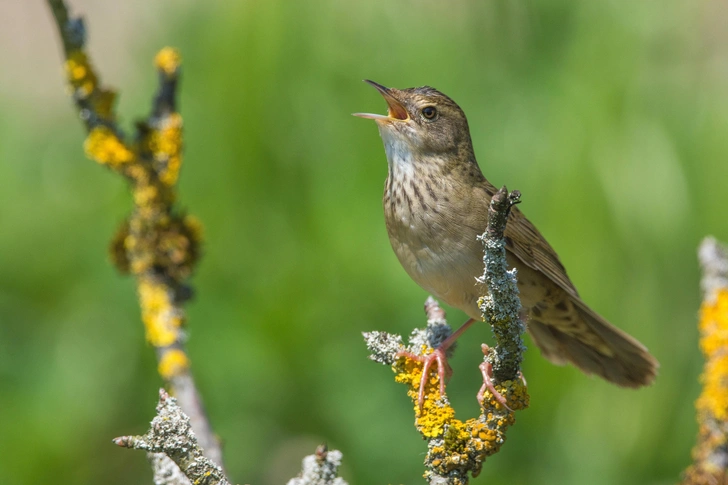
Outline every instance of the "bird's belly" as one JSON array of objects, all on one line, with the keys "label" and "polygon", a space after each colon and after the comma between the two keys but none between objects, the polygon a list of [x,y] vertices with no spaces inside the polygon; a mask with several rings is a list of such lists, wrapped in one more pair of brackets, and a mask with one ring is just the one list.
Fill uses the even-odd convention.
[{"label": "bird's belly", "polygon": [[[449,238],[442,234],[429,238],[416,229],[408,226],[407,230],[390,231],[390,241],[395,253],[406,272],[422,288],[450,306],[460,309],[473,318],[480,319],[481,313],[477,304],[479,298],[487,294],[487,286],[476,281],[484,273],[483,246],[476,238],[475,233],[457,239]],[[528,309],[549,298],[545,277],[539,272],[530,268],[508,251],[507,256],[508,268],[517,268],[521,302],[524,309]]]},{"label": "bird's belly", "polygon": [[483,274],[482,250],[473,250],[472,246],[482,246],[473,238],[473,244],[464,244],[460,241],[440,240],[435,244],[429,244],[425,241],[404,240],[390,234],[390,239],[393,249],[404,269],[417,284],[440,300],[453,307],[458,308],[474,318],[481,318],[477,303],[478,297],[485,295],[486,287],[475,279]]}]

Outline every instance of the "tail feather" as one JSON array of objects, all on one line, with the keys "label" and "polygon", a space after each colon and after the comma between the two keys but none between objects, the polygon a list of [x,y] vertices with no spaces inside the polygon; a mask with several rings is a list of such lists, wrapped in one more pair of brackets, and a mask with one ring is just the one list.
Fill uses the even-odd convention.
[{"label": "tail feather", "polygon": [[578,338],[574,335],[561,330],[562,326],[549,324],[533,315],[528,323],[529,332],[545,357],[553,363],[562,365],[570,362],[587,374],[595,374],[619,386],[635,388],[651,384],[655,379],[659,365],[657,361],[640,342],[621,330],[613,326],[578,299],[572,297],[573,308],[581,321],[603,344],[602,349],[584,342],[584,338]]}]

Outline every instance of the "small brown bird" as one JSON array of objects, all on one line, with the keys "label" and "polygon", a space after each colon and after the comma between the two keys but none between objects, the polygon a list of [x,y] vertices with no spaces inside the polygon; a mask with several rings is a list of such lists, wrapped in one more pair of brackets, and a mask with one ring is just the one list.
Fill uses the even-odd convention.
[{"label": "small brown bird", "polygon": [[[400,89],[387,88],[373,81],[365,81],[377,89],[388,104],[388,115],[360,113],[354,115],[375,120],[383,141],[388,162],[388,171],[383,198],[386,226],[392,247],[404,269],[421,287],[446,303],[465,312],[472,318],[424,360],[427,368],[437,361],[442,387],[446,368],[445,351],[470,324],[482,318],[476,301],[487,292],[475,279],[483,273],[483,246],[476,238],[487,227],[489,202],[497,189],[484,177],[474,155],[467,119],[463,111],[452,99],[431,87]],[[649,384],[655,379],[658,363],[641,343],[605,320],[582,301],[554,250],[520,210],[513,207],[505,232],[508,264],[516,267],[522,307],[527,314],[528,331],[546,359],[561,365],[570,362],[587,374],[596,374],[616,385],[635,388]]]}]

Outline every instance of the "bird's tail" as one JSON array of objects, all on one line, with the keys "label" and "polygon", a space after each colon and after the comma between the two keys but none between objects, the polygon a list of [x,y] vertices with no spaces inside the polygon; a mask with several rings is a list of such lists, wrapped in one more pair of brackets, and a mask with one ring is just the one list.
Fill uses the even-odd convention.
[{"label": "bird's tail", "polygon": [[641,343],[623,331],[615,327],[591,309],[578,298],[566,297],[563,302],[552,307],[532,310],[528,324],[529,332],[545,357],[554,363],[562,365],[569,362],[587,374],[595,374],[619,386],[635,388],[651,384],[656,376],[659,363]]}]

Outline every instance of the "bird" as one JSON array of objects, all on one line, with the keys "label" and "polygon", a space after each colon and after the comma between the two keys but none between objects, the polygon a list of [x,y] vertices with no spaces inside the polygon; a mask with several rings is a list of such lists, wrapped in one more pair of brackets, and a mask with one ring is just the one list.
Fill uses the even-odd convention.
[{"label": "bird", "polygon": [[[389,88],[370,80],[364,80],[379,91],[387,104],[387,114],[357,113],[353,115],[375,121],[384,145],[388,169],[383,198],[385,224],[392,248],[403,268],[419,286],[445,303],[466,313],[471,318],[431,353],[421,358],[425,363],[420,390],[420,408],[429,367],[437,362],[441,390],[444,394],[445,375],[451,373],[445,352],[470,325],[482,318],[478,303],[479,298],[487,294],[487,288],[475,280],[484,272],[483,247],[476,237],[487,228],[489,202],[498,189],[484,177],[475,156],[466,114],[450,97],[429,86],[403,89]],[[613,325],[589,307],[581,298],[555,251],[537,229],[517,207],[512,207],[504,234],[508,264],[517,269],[517,281],[527,330],[545,358],[557,365],[572,364],[588,375],[596,375],[621,387],[636,388],[652,384],[660,364],[639,341]]]}]

